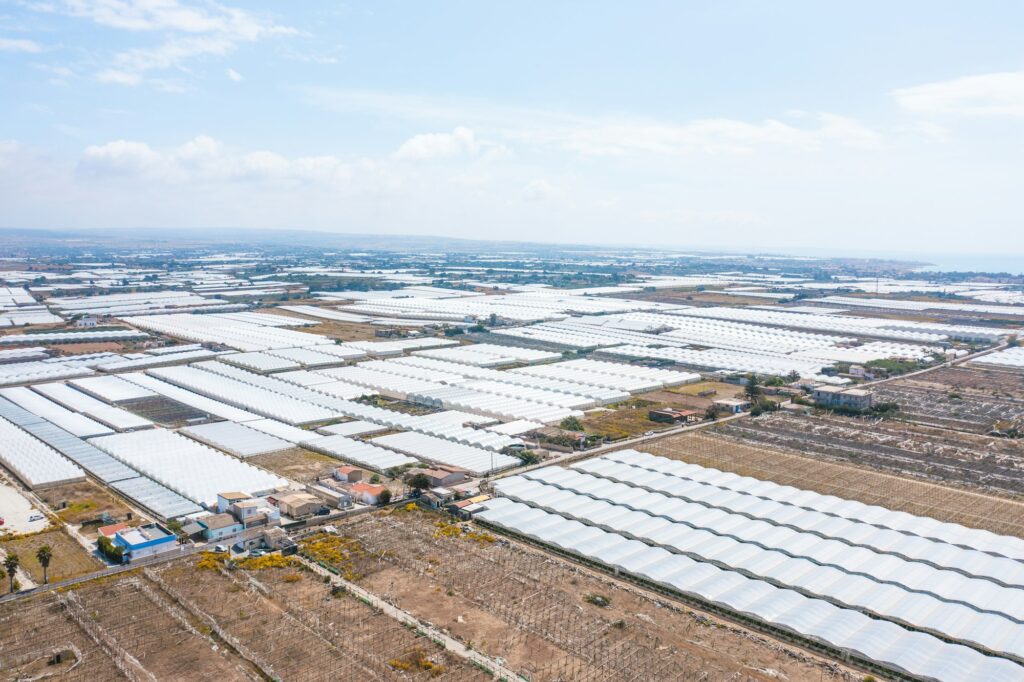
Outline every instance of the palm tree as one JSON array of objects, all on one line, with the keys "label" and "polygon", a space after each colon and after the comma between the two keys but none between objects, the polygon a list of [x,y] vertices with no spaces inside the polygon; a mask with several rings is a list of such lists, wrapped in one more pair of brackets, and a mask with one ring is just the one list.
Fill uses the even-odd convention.
[{"label": "palm tree", "polygon": [[20,564],[20,560],[17,554],[9,551],[3,561],[3,564],[7,572],[10,583],[10,592],[13,593],[14,589],[15,573]]},{"label": "palm tree", "polygon": [[48,567],[52,558],[53,553],[51,547],[48,545],[43,545],[37,550],[36,557],[43,570],[44,584],[48,584]]}]

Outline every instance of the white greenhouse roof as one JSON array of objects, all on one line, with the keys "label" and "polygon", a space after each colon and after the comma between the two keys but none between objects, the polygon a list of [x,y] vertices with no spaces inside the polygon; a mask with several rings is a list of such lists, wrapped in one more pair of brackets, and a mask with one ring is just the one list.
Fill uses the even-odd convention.
[{"label": "white greenhouse roof", "polygon": [[625,536],[504,498],[495,498],[484,503],[485,509],[475,518],[570,553],[641,578],[666,588],[808,639],[824,643],[870,661],[928,679],[952,682],[1008,682],[1021,679],[1022,667],[1007,660],[985,655],[969,647],[944,641],[926,633],[909,630],[897,624],[875,618],[724,567],[648,545]]},{"label": "white greenhouse roof", "polygon": [[312,439],[303,443],[304,447],[333,457],[381,472],[394,468],[418,463],[418,460],[390,449],[341,435],[329,435]]},{"label": "white greenhouse roof", "polygon": [[73,379],[69,383],[83,391],[110,403],[154,397],[157,393],[132,383],[119,376],[111,375]]},{"label": "white greenhouse roof", "polygon": [[86,437],[111,433],[112,429],[88,417],[71,411],[26,387],[0,388],[0,395],[41,418],[79,437]]},{"label": "white greenhouse roof", "polygon": [[287,480],[170,431],[159,428],[95,438],[91,440],[93,444],[178,493],[199,504],[214,505],[218,493],[226,491],[240,491],[255,495],[267,493],[286,486]]},{"label": "white greenhouse roof", "polygon": [[292,443],[269,434],[235,422],[223,421],[181,428],[180,432],[198,441],[238,457],[246,457],[284,450],[292,447]]},{"label": "white greenhouse roof", "polygon": [[34,489],[77,481],[85,480],[85,472],[49,446],[33,437],[5,418],[0,417],[0,461],[11,471],[30,489]]},{"label": "white greenhouse roof", "polygon": [[413,432],[404,432],[374,438],[372,442],[424,460],[461,468],[478,475],[511,468],[522,464],[518,458],[448,441],[441,438]]}]

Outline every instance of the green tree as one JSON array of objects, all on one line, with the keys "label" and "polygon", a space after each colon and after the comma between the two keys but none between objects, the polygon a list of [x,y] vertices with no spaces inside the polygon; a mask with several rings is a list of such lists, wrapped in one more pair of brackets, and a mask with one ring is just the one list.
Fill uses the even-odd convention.
[{"label": "green tree", "polygon": [[52,548],[48,545],[43,545],[36,551],[36,557],[43,570],[44,584],[48,584],[48,569],[53,555]]},{"label": "green tree", "polygon": [[566,430],[580,432],[585,431],[582,422],[577,417],[571,416],[564,419],[560,422],[560,427]]},{"label": "green tree", "polygon": [[422,473],[417,473],[406,479],[406,484],[410,487],[417,490],[425,490],[431,487],[431,483],[429,477]]},{"label": "green tree", "polygon": [[538,463],[541,461],[541,456],[532,450],[521,450],[517,451],[513,451],[511,454],[519,458],[524,465],[530,465]]},{"label": "green tree", "polygon": [[3,564],[7,572],[10,583],[10,592],[13,593],[15,589],[14,585],[15,581],[15,574],[20,564],[20,559],[16,552],[8,552],[3,560]]},{"label": "green tree", "polygon": [[762,389],[758,381],[758,378],[756,374],[750,373],[747,378],[747,382],[744,388],[744,393],[749,400],[753,401],[762,394]]},{"label": "green tree", "polygon": [[390,490],[386,489],[382,491],[378,497],[379,503],[381,506],[386,505],[391,502],[392,495]]}]

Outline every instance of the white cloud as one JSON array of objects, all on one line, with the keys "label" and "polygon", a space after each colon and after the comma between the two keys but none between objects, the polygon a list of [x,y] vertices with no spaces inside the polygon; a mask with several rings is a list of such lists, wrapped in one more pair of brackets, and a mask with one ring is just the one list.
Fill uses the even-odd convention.
[{"label": "white cloud", "polygon": [[240,82],[243,80],[243,76],[235,70],[229,67],[226,71],[228,78],[235,82]]},{"label": "white cloud", "polygon": [[351,176],[351,166],[336,157],[328,156],[289,158],[270,151],[243,152],[227,148],[220,142],[207,136],[199,136],[176,148],[160,151],[140,142],[121,140],[88,147],[84,151],[78,166],[81,175],[97,178],[132,177],[165,182],[182,183],[252,181],[288,181],[302,183],[337,183],[347,181]]},{"label": "white cloud", "polygon": [[69,81],[76,77],[76,73],[69,67],[59,65],[43,64],[34,64],[33,66],[41,71],[52,75],[48,80],[49,84],[61,86],[67,85]]},{"label": "white cloud", "polygon": [[241,9],[220,5],[213,2],[201,3],[191,6],[178,0],[64,0],[56,2],[41,2],[30,5],[33,9],[87,19],[104,26],[131,31],[172,31],[197,34],[208,33],[228,34],[254,40],[268,31],[294,33],[293,29],[276,26]]},{"label": "white cloud", "polygon": [[416,135],[403,143],[395,153],[395,158],[413,160],[430,160],[465,155],[476,155],[480,150],[481,146],[472,130],[461,126],[456,128],[450,133],[428,133]]},{"label": "white cloud", "polygon": [[540,202],[552,201],[562,196],[564,192],[559,188],[546,180],[540,179],[536,179],[529,182],[523,189],[523,196],[527,201]]},{"label": "white cloud", "polygon": [[1013,71],[969,76],[895,90],[893,95],[900,107],[909,112],[927,115],[988,116],[1024,116],[1024,71]]},{"label": "white cloud", "polygon": [[734,210],[670,210],[666,211],[642,211],[638,216],[641,220],[654,224],[673,226],[698,227],[726,227],[757,226],[766,224],[764,219],[758,215],[750,212]]},{"label": "white cloud", "polygon": [[42,45],[32,40],[24,39],[18,39],[0,38],[0,52],[27,53],[39,53],[43,51]]},{"label": "white cloud", "polygon": [[55,4],[35,4],[32,8],[87,19],[106,27],[137,32],[157,32],[163,34],[163,42],[155,47],[142,47],[121,51],[115,55],[111,65],[95,74],[100,82],[131,86],[142,84],[148,72],[173,69],[184,70],[187,62],[200,57],[223,56],[232,52],[241,44],[254,42],[273,36],[297,34],[297,30],[273,22],[240,9],[210,2],[193,6],[174,0],[65,0]]},{"label": "white cloud", "polygon": [[[577,114],[558,111],[504,106],[473,99],[437,97],[326,88],[309,88],[304,91],[316,105],[343,112],[367,112],[410,120],[442,122],[469,127],[491,139],[511,141],[570,151],[590,157],[639,155],[684,156],[696,154],[749,154],[762,148],[779,148],[815,151],[830,145],[862,149],[879,149],[886,146],[882,134],[856,119],[829,113],[799,113],[800,126],[774,119],[752,122],[728,118],[698,119],[679,122],[644,118]],[[406,144],[447,146],[445,141],[418,135]]]},{"label": "white cloud", "polygon": [[755,123],[729,119],[700,119],[677,124],[645,120],[625,120],[616,122],[586,121],[576,126],[539,129],[518,134],[589,156],[620,156],[647,154],[668,156],[749,154],[761,148],[773,147],[811,151],[819,149],[828,143],[857,148],[878,148],[882,146],[881,136],[856,120],[832,114],[817,114],[809,127],[798,127],[773,119]]}]

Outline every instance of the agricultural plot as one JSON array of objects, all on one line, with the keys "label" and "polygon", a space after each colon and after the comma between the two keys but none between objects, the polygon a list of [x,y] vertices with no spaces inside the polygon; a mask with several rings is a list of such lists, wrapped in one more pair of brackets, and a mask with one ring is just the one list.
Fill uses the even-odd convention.
[{"label": "agricultural plot", "polygon": [[278,555],[248,562],[250,569],[225,570],[212,554],[199,559],[173,563],[145,573],[183,608],[259,670],[264,678],[313,682],[369,680],[485,680],[487,676],[400,625],[397,621],[346,595],[333,595],[330,586]]},{"label": "agricultural plot", "polygon": [[1003,432],[1015,427],[1019,430],[1024,424],[1024,375],[1018,373],[969,367],[950,367],[879,385],[875,390],[876,401],[897,403],[900,407],[899,416],[907,420],[932,426],[976,433],[988,433],[995,430]]},{"label": "agricultural plot", "polygon": [[335,458],[305,449],[296,447],[284,451],[259,455],[247,459],[248,462],[287,478],[304,483],[309,483],[329,474],[343,463]]},{"label": "agricultural plot", "polygon": [[692,432],[670,436],[636,446],[638,450],[691,463],[853,500],[1003,534],[1024,537],[1024,502],[932,483],[844,462],[829,461],[817,452],[758,441],[749,441],[731,429],[731,423],[714,431]]},{"label": "agricultural plot", "polygon": [[242,682],[259,679],[255,670],[242,658],[216,642],[198,620],[175,604],[165,593],[141,575],[113,580],[92,581],[58,596],[58,601],[71,619],[80,620],[116,655],[120,654],[140,679],[172,680],[193,678],[200,675],[230,682]]},{"label": "agricultural plot", "polygon": [[2,542],[0,548],[6,553],[14,552],[18,555],[22,569],[28,572],[34,582],[38,584],[43,584],[43,570],[35,555],[41,546],[48,545],[52,551],[52,558],[48,568],[48,577],[50,582],[55,582],[84,575],[103,568],[103,564],[87,552],[84,547],[62,530],[51,530]]},{"label": "agricultural plot", "polygon": [[38,597],[0,604],[0,676],[6,680],[33,680],[48,676],[53,679],[92,682],[108,682],[132,679],[120,672],[115,662],[99,642],[69,616],[63,605],[52,592]]},{"label": "agricultural plot", "polygon": [[648,395],[643,398],[635,398],[597,410],[589,411],[581,421],[585,431],[589,434],[594,434],[612,441],[639,435],[649,430],[659,430],[667,428],[673,425],[653,421],[648,418],[648,411],[678,406],[668,402],[647,399]]},{"label": "agricultural plot", "polygon": [[97,521],[104,513],[117,520],[123,520],[131,510],[127,505],[91,481],[72,483],[40,490],[37,494],[64,522],[74,525],[88,524],[83,527],[83,532],[95,532],[100,524],[91,522]]},{"label": "agricultural plot", "polygon": [[660,680],[847,680],[860,679],[841,668],[678,605],[656,600],[623,582],[583,569],[546,553],[512,543],[467,525],[452,524],[431,513],[401,510],[388,514],[364,515],[340,527],[344,537],[314,536],[302,544],[304,552],[334,566],[341,574],[489,655],[503,659],[507,665],[532,681]]},{"label": "agricultural plot", "polygon": [[1001,494],[1024,494],[1024,445],[1011,439],[995,438],[892,421],[873,421],[825,416],[799,416],[784,414],[768,414],[758,418],[735,421],[721,427],[722,432],[747,442],[787,448],[835,461],[848,462],[902,475],[909,475],[939,483],[965,485]]},{"label": "agricultural plot", "polygon": [[119,406],[133,413],[165,426],[177,427],[198,421],[205,421],[212,418],[206,413],[163,396],[153,396],[155,397],[140,398],[120,403]]}]

